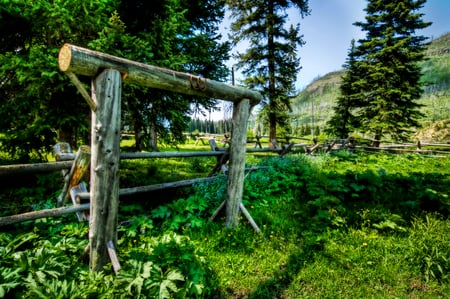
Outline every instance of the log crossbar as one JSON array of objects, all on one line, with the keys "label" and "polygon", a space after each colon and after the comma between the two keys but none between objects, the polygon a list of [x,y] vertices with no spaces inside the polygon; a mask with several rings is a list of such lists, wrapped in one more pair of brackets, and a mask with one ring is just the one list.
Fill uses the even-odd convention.
[{"label": "log crossbar", "polygon": [[103,69],[114,69],[122,73],[123,83],[131,83],[143,86],[176,92],[191,95],[214,98],[230,101],[235,103],[240,102],[243,98],[249,99],[252,106],[257,104],[263,99],[260,93],[241,87],[235,86],[189,74],[149,65],[114,56],[69,44],[64,44],[60,50],[58,59],[59,63],[59,67],[64,73],[96,77]]}]

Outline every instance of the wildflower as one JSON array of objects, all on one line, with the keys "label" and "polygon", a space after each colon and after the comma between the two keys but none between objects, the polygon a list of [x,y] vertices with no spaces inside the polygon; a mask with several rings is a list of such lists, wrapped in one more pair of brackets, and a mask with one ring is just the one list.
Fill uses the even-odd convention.
[{"label": "wildflower", "polygon": [[366,243],[365,241],[362,245],[363,247],[367,247],[368,245],[367,241]]}]

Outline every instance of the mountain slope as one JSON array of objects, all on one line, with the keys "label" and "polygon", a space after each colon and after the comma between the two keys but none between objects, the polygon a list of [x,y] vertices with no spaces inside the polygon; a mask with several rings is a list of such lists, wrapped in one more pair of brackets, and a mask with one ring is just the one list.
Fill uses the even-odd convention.
[{"label": "mountain slope", "polygon": [[[423,110],[425,117],[422,121],[423,125],[427,126],[434,122],[446,119],[450,119],[450,32],[428,43],[426,54],[426,60],[421,63],[423,72],[422,80],[427,83],[422,97],[419,102],[424,105]],[[333,113],[333,109],[336,99],[339,95],[339,87],[341,83],[341,79],[345,71],[340,69],[340,71],[332,72],[321,77],[311,83],[293,99],[292,104],[294,120],[292,127],[296,130],[303,125],[318,126],[322,129],[327,121]]]}]

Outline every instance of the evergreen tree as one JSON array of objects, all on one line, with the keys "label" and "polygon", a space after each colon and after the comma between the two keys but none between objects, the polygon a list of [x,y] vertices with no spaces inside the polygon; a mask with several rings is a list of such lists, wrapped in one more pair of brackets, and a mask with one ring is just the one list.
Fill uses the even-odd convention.
[{"label": "evergreen tree", "polygon": [[350,68],[352,78],[343,96],[347,96],[348,104],[352,113],[347,115],[352,119],[358,119],[358,130],[373,135],[374,139],[374,146],[378,146],[381,138],[387,135],[396,140],[402,141],[407,138],[412,128],[419,126],[418,120],[422,115],[419,110],[420,106],[417,102],[422,92],[422,86],[419,80],[421,76],[421,70],[418,64],[424,57],[424,41],[427,37],[415,35],[416,30],[425,28],[431,24],[422,20],[423,14],[418,12],[427,0],[369,0],[366,10],[365,22],[358,22],[354,23],[366,32],[366,37],[358,42]]},{"label": "evergreen tree", "polygon": [[11,156],[25,162],[31,158],[46,159],[46,154],[58,139],[76,145],[76,140],[82,137],[86,140],[89,133],[90,121],[89,108],[65,75],[58,71],[58,52],[63,43],[68,42],[83,46],[93,39],[107,21],[108,17],[114,9],[113,0],[94,0],[80,1],[62,0],[58,1],[38,0],[34,1],[20,0],[2,0],[0,11],[0,104],[0,129],[5,135],[2,141],[2,150],[9,152]]},{"label": "evergreen tree", "polygon": [[333,108],[334,113],[330,120],[327,122],[326,133],[335,136],[346,138],[350,132],[352,132],[358,125],[358,119],[353,114],[351,110],[358,106],[358,84],[362,74],[359,72],[355,40],[351,40],[351,45],[346,62],[343,66],[346,71],[342,78],[342,83],[340,86],[340,95],[337,99],[335,107]]},{"label": "evergreen tree", "polygon": [[[66,42],[146,63],[205,76],[217,80],[226,77],[226,69],[222,61],[228,60],[228,43],[219,43],[220,36],[215,33],[224,13],[224,0],[207,1],[169,0],[146,1],[142,0],[89,0],[83,1],[61,0],[56,1],[44,0],[2,0],[0,11],[0,131],[5,134],[1,144],[2,148],[24,162],[32,156],[43,159],[56,141],[68,141],[74,148],[82,138],[82,143],[89,143],[90,129],[90,110],[68,78],[58,70],[58,50]],[[141,145],[146,141],[155,141],[157,135],[168,141],[181,141],[187,125],[191,102],[198,106],[213,107],[216,99],[189,97],[125,84],[123,90],[123,124],[128,125],[136,132]],[[79,78],[89,84],[88,78]]]},{"label": "evergreen tree", "polygon": [[298,8],[302,17],[309,13],[307,0],[286,1],[282,0],[256,0],[252,1],[226,0],[231,12],[231,16],[234,20],[230,28],[234,34],[233,39],[234,44],[243,41],[248,41],[249,45],[245,53],[237,53],[238,67],[246,77],[243,82],[250,88],[261,90],[266,100],[262,109],[263,119],[269,126],[269,132],[270,140],[276,138],[277,124],[282,126],[288,124],[288,112],[290,108],[290,98],[295,90],[295,80],[300,67],[297,51],[298,47],[303,45],[299,24],[286,29],[285,25],[287,17],[286,10],[293,6]]},{"label": "evergreen tree", "polygon": [[[228,59],[229,43],[220,43],[221,36],[217,34],[218,26],[224,15],[224,0],[207,1],[203,0],[190,1],[186,0],[160,0],[154,1],[136,0],[122,1],[119,13],[127,28],[127,33],[137,36],[149,41],[149,49],[152,53],[152,57],[145,63],[203,76],[212,79],[219,80],[226,77],[227,71],[223,62]],[[141,151],[144,142],[151,150],[157,150],[157,137],[168,143],[175,143],[184,140],[183,132],[187,128],[191,108],[198,109],[214,110],[217,103],[216,99],[189,96],[147,88],[135,87],[132,93],[125,97],[135,132],[145,133],[137,136],[136,149]]]}]

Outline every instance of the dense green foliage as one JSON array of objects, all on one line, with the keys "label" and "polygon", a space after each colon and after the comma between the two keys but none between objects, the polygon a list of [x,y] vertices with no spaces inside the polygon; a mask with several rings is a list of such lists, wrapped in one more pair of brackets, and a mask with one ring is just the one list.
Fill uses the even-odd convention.
[{"label": "dense green foliage", "polygon": [[[1,144],[3,150],[7,151],[14,157],[26,161],[32,158],[44,160],[49,149],[58,141],[68,141],[74,149],[81,143],[89,143],[89,109],[65,75],[58,71],[58,52],[63,43],[70,43],[145,63],[187,72],[217,80],[226,77],[226,69],[223,63],[228,57],[229,44],[221,42],[217,29],[224,13],[224,1],[189,1],[185,0],[131,1],[108,0],[94,1],[39,0],[33,2],[22,0],[18,1],[2,0],[0,7],[0,28],[2,32],[0,50],[0,131],[5,134]],[[182,96],[126,85],[123,94],[123,124],[136,132],[137,150],[147,147],[156,149],[156,135],[166,142],[181,140],[188,123],[188,116],[192,107],[205,107],[211,110],[215,105],[215,99]],[[89,79],[79,78],[89,86]]]},{"label": "dense green foliage", "polygon": [[76,2],[70,1],[56,1],[55,5],[46,0],[32,1],[16,1],[2,0],[0,10],[0,26],[2,33],[2,40],[8,40],[0,45],[0,120],[0,130],[5,134],[1,146],[13,156],[25,161],[32,157],[42,159],[55,143],[57,137],[72,143],[72,138],[85,138],[89,131],[89,118],[87,105],[79,100],[76,90],[62,73],[58,71],[57,52],[65,41],[85,47],[89,41],[96,38],[96,35],[107,21],[108,16],[114,9],[109,0]]},{"label": "dense green foliage", "polygon": [[277,124],[286,127],[288,123],[288,113],[290,109],[290,98],[295,90],[295,80],[300,67],[297,50],[304,42],[300,33],[300,24],[286,28],[286,21],[287,17],[286,10],[291,7],[298,8],[301,16],[309,14],[308,1],[303,0],[289,1],[268,0],[248,1],[238,1],[230,0],[226,1],[231,11],[231,16],[234,20],[231,27],[234,43],[245,41],[249,43],[245,53],[237,53],[238,66],[246,77],[244,82],[249,88],[261,90],[266,99],[260,116],[269,127],[270,140],[276,138]]},{"label": "dense green foliage", "polygon": [[[348,133],[356,130],[372,136],[376,140],[388,135],[391,139],[405,141],[412,129],[419,126],[418,120],[422,115],[419,110],[420,105],[416,102],[421,97],[422,89],[420,82],[421,74],[421,69],[418,63],[424,58],[424,48],[423,42],[427,37],[414,35],[416,31],[425,28],[431,24],[422,20],[423,14],[418,12],[427,0],[405,0],[401,1],[381,0],[371,0],[367,3],[365,22],[358,22],[354,24],[366,32],[366,37],[358,41],[358,46],[352,45],[348,61],[348,71],[343,79],[344,83],[341,87],[341,96],[338,100],[335,112],[340,113],[342,125],[334,121],[329,124],[336,127],[338,133],[345,135],[338,137],[347,137]],[[377,140],[374,145],[380,144]]]},{"label": "dense green foliage", "polygon": [[211,222],[207,220],[225,197],[226,181],[224,176],[210,183],[197,185],[189,196],[168,202],[148,210],[139,205],[122,202],[119,222],[119,258],[122,268],[119,275],[115,276],[109,266],[99,273],[90,273],[83,252],[87,242],[87,225],[75,223],[73,215],[51,220],[45,219],[1,229],[0,240],[0,297],[23,297],[90,298],[212,298],[246,297],[251,298],[309,298],[326,297],[361,298],[370,294],[374,298],[399,297],[444,298],[450,290],[450,239],[448,234],[450,207],[450,159],[437,157],[355,154],[340,152],[335,154],[312,156],[297,155],[267,158],[248,157],[249,164],[261,166],[246,175],[243,202],[263,232],[256,235],[244,217],[236,230],[226,230],[221,219]]}]

